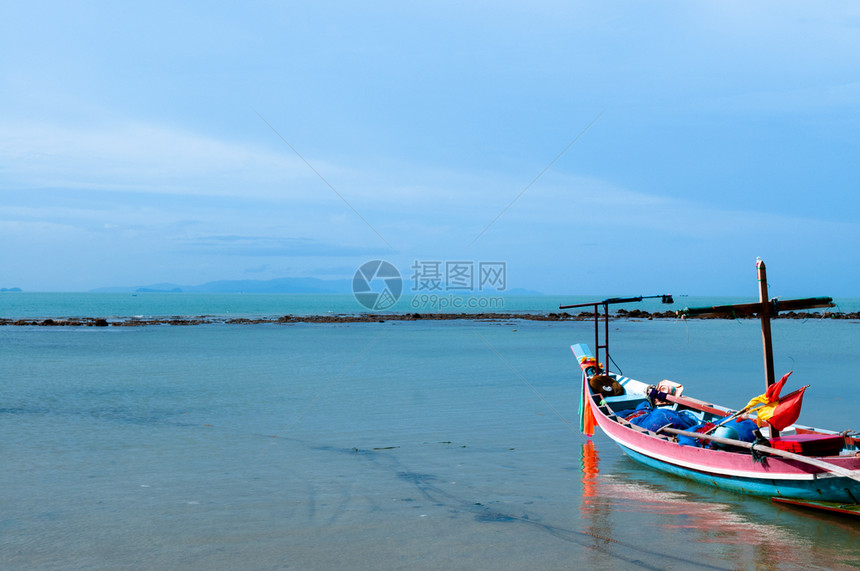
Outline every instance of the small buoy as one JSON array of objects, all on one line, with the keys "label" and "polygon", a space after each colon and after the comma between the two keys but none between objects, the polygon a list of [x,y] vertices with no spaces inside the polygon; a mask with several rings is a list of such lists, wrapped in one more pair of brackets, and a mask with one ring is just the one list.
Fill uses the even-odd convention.
[{"label": "small buoy", "polygon": [[[737,440],[739,439],[739,435],[737,431],[732,427],[723,425],[715,429],[713,435],[722,438]],[[730,448],[730,445],[725,444],[721,443],[715,443],[715,447],[723,449]]]}]

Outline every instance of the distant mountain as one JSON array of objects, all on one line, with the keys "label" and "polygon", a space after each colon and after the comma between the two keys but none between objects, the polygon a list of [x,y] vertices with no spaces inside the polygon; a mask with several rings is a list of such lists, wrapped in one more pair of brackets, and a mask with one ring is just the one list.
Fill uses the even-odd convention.
[{"label": "distant mountain", "polygon": [[169,283],[161,283],[144,286],[116,287],[108,287],[98,288],[90,291],[96,293],[178,293],[182,292],[191,293],[323,293],[338,294],[351,293],[352,279],[325,280],[316,278],[279,278],[270,280],[224,280],[205,283],[201,285],[180,285]]},{"label": "distant mountain", "polygon": [[22,292],[21,288],[15,287],[11,287],[13,288],[0,288],[0,292]]},{"label": "distant mountain", "polygon": [[[205,283],[201,285],[180,285],[172,283],[160,283],[143,286],[113,287],[106,287],[90,290],[94,293],[281,293],[308,294],[352,294],[352,279],[325,280],[316,278],[279,278],[270,280],[224,280]],[[488,291],[482,292],[460,291],[451,293],[462,295],[543,295],[539,292],[520,288],[514,288],[510,290],[499,292]],[[404,296],[410,293],[411,281],[404,280]]]}]

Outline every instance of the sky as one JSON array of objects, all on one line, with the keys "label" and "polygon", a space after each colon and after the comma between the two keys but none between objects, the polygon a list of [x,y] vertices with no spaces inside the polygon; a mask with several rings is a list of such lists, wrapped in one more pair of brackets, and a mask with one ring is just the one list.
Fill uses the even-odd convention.
[{"label": "sky", "polygon": [[505,262],[508,287],[556,294],[757,296],[755,258],[765,259],[772,295],[860,297],[860,6],[851,2],[816,3],[775,1],[501,2],[22,2],[0,1],[0,284],[30,291],[85,291],[99,287],[292,277],[349,278],[367,260],[388,260],[408,278],[414,262]]}]

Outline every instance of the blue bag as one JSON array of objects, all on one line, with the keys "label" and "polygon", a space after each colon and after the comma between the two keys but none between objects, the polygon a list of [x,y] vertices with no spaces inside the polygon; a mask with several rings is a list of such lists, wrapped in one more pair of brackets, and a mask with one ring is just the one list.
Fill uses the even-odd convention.
[{"label": "blue bag", "polygon": [[682,417],[678,412],[668,409],[656,409],[647,414],[631,419],[631,423],[651,431],[656,431],[665,426],[682,430],[685,430],[694,424],[687,418]]}]

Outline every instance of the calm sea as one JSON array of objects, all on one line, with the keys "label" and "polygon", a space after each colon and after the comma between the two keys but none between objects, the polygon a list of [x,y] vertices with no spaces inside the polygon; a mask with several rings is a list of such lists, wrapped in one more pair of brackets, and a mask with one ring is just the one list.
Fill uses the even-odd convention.
[{"label": "calm sea", "polygon": [[[7,569],[754,569],[846,569],[860,567],[860,530],[855,522],[791,509],[660,474],[628,460],[603,434],[587,441],[577,430],[577,368],[568,345],[592,339],[588,322],[457,321],[312,325],[202,325],[190,327],[0,327],[0,568]],[[612,323],[613,358],[624,373],[649,382],[667,378],[683,383],[688,393],[738,408],[763,390],[760,335],[756,321],[621,320]],[[854,320],[779,320],[773,323],[776,372],[795,370],[789,383],[809,385],[800,422],[842,430],[859,428],[860,324]],[[99,301],[90,294],[0,294],[0,316],[273,315],[301,312],[285,298],[219,306],[177,294],[122,295]],[[356,309],[308,310],[336,304],[329,299],[307,301],[304,313],[356,313]],[[154,305],[134,305],[150,295],[168,297]]]}]

